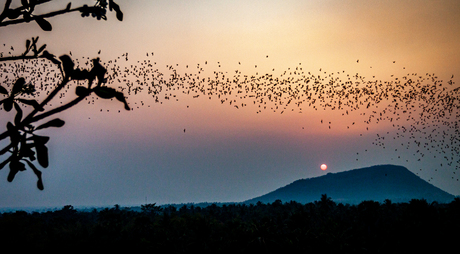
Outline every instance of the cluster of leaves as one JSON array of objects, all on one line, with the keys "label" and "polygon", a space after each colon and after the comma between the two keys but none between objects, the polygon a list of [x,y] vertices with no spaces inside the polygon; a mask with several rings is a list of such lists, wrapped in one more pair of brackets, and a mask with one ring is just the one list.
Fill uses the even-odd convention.
[{"label": "cluster of leaves", "polygon": [[[88,87],[80,86],[76,86],[76,95],[80,97],[84,97],[88,96],[93,92],[99,97],[103,99],[110,99],[115,98],[119,101],[123,103],[126,110],[130,110],[130,108],[126,101],[123,93],[116,90],[112,88],[101,85],[107,81],[106,76],[107,71],[100,63],[100,59],[96,58],[92,60],[93,66],[90,71],[83,69],[75,68],[74,64],[71,58],[67,55],[62,55],[60,59],[62,63],[63,69],[66,75],[67,76],[74,80],[88,80]],[[97,84],[93,89],[92,87],[93,81],[97,79]]]},{"label": "cluster of leaves", "polygon": [[[107,1],[105,0],[97,0],[94,6],[83,5],[83,6],[76,8],[72,8],[71,2],[68,3],[64,9],[40,15],[33,15],[36,6],[52,1],[50,0],[21,0],[22,6],[17,8],[10,8],[12,0],[7,0],[3,11],[0,15],[0,26],[4,26],[12,24],[35,21],[43,31],[52,31],[52,26],[50,22],[45,19],[47,18],[76,11],[80,12],[82,17],[86,17],[91,16],[100,20],[107,20],[106,14],[108,9],[116,12],[116,18],[121,21],[123,20],[123,14],[118,4],[117,4],[112,0]],[[2,22],[8,17],[8,21]]]},{"label": "cluster of leaves", "polygon": [[22,15],[22,17],[25,22],[29,22],[33,20],[35,20],[38,25],[45,31],[49,31],[53,28],[51,28],[51,24],[42,17],[40,16],[35,16],[33,13],[35,9],[36,5],[44,1],[33,0],[27,1],[29,0],[21,0],[22,7],[14,9],[10,9],[9,7],[11,3],[11,0],[7,0],[5,4],[5,8],[2,14],[4,16],[11,20],[19,19]]},{"label": "cluster of leaves", "polygon": [[98,0],[95,6],[93,7],[89,7],[86,5],[84,5],[81,11],[81,16],[84,17],[88,17],[91,13],[91,16],[98,19],[98,20],[102,19],[105,20],[107,19],[106,14],[106,10],[108,5],[110,11],[114,11],[116,12],[116,16],[119,21],[123,21],[123,14],[119,7],[116,3],[111,0],[108,1],[104,0]]},{"label": "cluster of leaves", "polygon": [[239,203],[219,206],[215,204],[203,207],[190,205],[183,207],[147,205],[138,210],[116,207],[89,211],[77,211],[71,205],[55,212],[33,213],[29,214],[25,212],[4,213],[0,215],[0,239],[13,245],[19,250],[49,251],[70,248],[83,251],[89,249],[105,251],[128,249],[132,252],[139,251],[150,251],[174,253],[341,253],[415,253],[419,251],[440,252],[452,250],[460,236],[457,230],[459,226],[460,198],[447,204],[429,203],[424,200],[412,200],[408,203],[401,203],[365,201],[357,205],[345,205],[323,200],[312,203],[302,204],[294,202],[284,203],[278,200],[270,204],[257,203],[248,205]]},{"label": "cluster of leaves", "polygon": [[[14,123],[8,122],[6,135],[10,137],[10,144],[0,151],[0,155],[10,152],[11,156],[0,164],[0,170],[9,163],[10,172],[8,176],[8,181],[12,181],[17,173],[26,169],[24,162],[31,168],[38,178],[37,187],[43,191],[43,184],[40,172],[32,162],[37,159],[39,165],[45,168],[49,166],[48,151],[46,145],[50,137],[40,136],[35,134],[36,131],[52,127],[62,127],[65,122],[58,118],[49,121],[36,127],[32,123],[58,113],[75,105],[94,92],[99,97],[105,99],[115,98],[124,104],[126,110],[130,109],[122,92],[119,92],[112,88],[102,85],[105,81],[106,70],[99,62],[99,58],[93,59],[93,67],[89,70],[83,70],[74,67],[72,59],[68,55],[59,56],[59,60],[52,58],[59,62],[65,78],[62,82],[45,101],[40,104],[34,99],[19,98],[21,94],[33,95],[35,90],[34,85],[30,84],[26,84],[25,78],[21,77],[12,85],[11,93],[5,88],[0,85],[0,92],[8,97],[0,101],[0,105],[3,105],[4,110],[8,112],[14,108],[16,112]],[[88,80],[88,87],[76,86],[76,93],[77,98],[69,103],[58,108],[45,112],[41,115],[35,116],[36,113],[44,111],[43,107],[51,98],[59,90],[67,84],[71,80]],[[32,106],[34,110],[26,117],[23,117],[23,111],[19,103]],[[97,80],[97,84],[93,87],[94,80]]]},{"label": "cluster of leaves", "polygon": [[38,111],[43,111],[43,109],[36,100],[31,99],[17,98],[22,94],[33,95],[35,91],[35,87],[31,84],[26,84],[25,80],[22,76],[13,85],[10,94],[4,86],[0,86],[0,93],[8,96],[7,98],[0,101],[0,105],[3,105],[4,110],[7,112],[11,111],[13,107],[17,112],[14,120],[14,124],[10,122],[7,123],[7,132],[10,137],[11,143],[6,147],[0,151],[0,156],[10,151],[12,155],[0,164],[0,170],[9,162],[10,170],[7,180],[11,183],[17,173],[26,169],[24,162],[31,168],[38,178],[37,186],[41,191],[43,188],[43,183],[41,177],[41,172],[30,162],[37,159],[39,164],[45,168],[48,166],[48,151],[45,145],[49,139],[48,137],[34,135],[33,131],[53,127],[60,127],[64,125],[63,121],[59,119],[52,120],[35,128],[30,124],[21,129],[16,126],[20,126],[23,119],[23,111],[18,102],[34,107]]},{"label": "cluster of leaves", "polygon": [[22,110],[17,102],[19,102],[32,106],[39,111],[44,111],[40,106],[36,100],[25,99],[21,98],[17,98],[20,94],[34,95],[35,89],[34,85],[30,84],[26,84],[25,78],[21,77],[14,83],[11,93],[8,93],[7,89],[0,85],[0,94],[4,94],[8,96],[7,98],[0,101],[0,105],[4,105],[4,110],[8,112],[14,107],[18,112],[17,118],[15,120],[16,123],[21,121],[22,115]]},{"label": "cluster of leaves", "polygon": [[[7,123],[5,132],[0,133],[0,141],[9,137],[10,143],[0,150],[0,156],[10,153],[9,157],[0,163],[0,171],[8,164],[10,170],[7,178],[9,182],[13,181],[17,173],[26,170],[26,166],[32,169],[38,179],[37,186],[40,191],[44,189],[41,172],[33,162],[37,161],[42,168],[48,167],[49,163],[47,144],[50,138],[46,136],[37,135],[36,131],[53,127],[62,127],[65,123],[62,119],[56,118],[37,125],[37,123],[76,105],[94,92],[99,98],[110,99],[114,98],[123,103],[126,110],[130,110],[123,93],[109,87],[105,86],[107,70],[103,67],[98,57],[92,60],[93,66],[89,69],[81,69],[76,67],[71,57],[67,55],[57,57],[45,50],[46,44],[41,46],[37,44],[39,38],[38,36],[26,41],[24,54],[17,56],[0,58],[0,61],[22,61],[42,58],[48,60],[61,70],[62,79],[43,101],[39,102],[33,98],[36,91],[34,84],[26,82],[26,78],[20,77],[12,84],[8,84],[10,88],[0,85],[0,94],[5,97],[0,100],[0,104],[7,113],[14,109],[16,113],[13,121]],[[33,12],[36,6],[51,1],[49,0],[21,0],[22,6],[14,9],[10,8],[11,1],[6,1],[4,10],[0,15],[0,26],[2,26],[35,20],[44,31],[51,31],[51,24],[44,18],[79,10],[83,14],[90,13],[98,19],[106,19],[105,15],[107,7],[117,13],[117,18],[122,21],[122,13],[118,5],[112,1],[98,0],[93,7],[83,6],[72,10],[71,3],[63,10],[35,16]],[[45,111],[44,107],[71,81],[88,81],[87,87],[81,86],[76,87],[76,98],[68,103],[56,108]],[[27,114],[23,107],[31,107]],[[7,18],[11,20],[3,22]],[[19,19],[21,15],[23,19]]]}]

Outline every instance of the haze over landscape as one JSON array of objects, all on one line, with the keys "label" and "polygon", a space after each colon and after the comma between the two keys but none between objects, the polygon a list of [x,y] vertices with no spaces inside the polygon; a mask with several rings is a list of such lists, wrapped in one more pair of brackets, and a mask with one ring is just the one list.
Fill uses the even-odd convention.
[{"label": "haze over landscape", "polygon": [[[25,40],[35,36],[55,55],[69,54],[80,67],[90,66],[89,60],[98,56],[109,72],[108,86],[123,89],[132,110],[126,111],[120,102],[92,98],[59,115],[66,123],[64,127],[42,132],[51,138],[49,144],[50,166],[42,171],[45,188],[42,192],[36,188],[37,177],[29,170],[18,174],[13,182],[7,183],[7,169],[0,170],[0,207],[53,206],[73,205],[97,206],[208,202],[241,202],[263,195],[298,180],[382,164],[400,165],[429,183],[453,195],[460,195],[459,171],[458,82],[460,63],[460,3],[456,1],[119,1],[124,17],[121,23],[109,12],[107,22],[83,17],[78,13],[50,18],[54,31],[44,32],[34,23],[2,27],[0,33],[3,40],[0,49],[4,56],[22,54]],[[0,126],[5,126],[15,115],[1,110]],[[70,100],[75,90],[74,85],[54,105]],[[49,9],[64,9],[67,3],[57,1]],[[11,77],[3,74],[0,79],[2,85]],[[74,5],[93,4],[83,1],[73,1]],[[2,65],[2,70],[11,70],[11,66]],[[324,163],[328,167],[323,171],[319,166]],[[11,75],[25,75],[25,70]]]}]

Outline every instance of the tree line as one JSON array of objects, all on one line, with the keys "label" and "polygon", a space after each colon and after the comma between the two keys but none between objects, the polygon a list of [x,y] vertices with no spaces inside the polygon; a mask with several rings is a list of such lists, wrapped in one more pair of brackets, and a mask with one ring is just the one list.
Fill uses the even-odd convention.
[{"label": "tree line", "polygon": [[202,253],[278,253],[282,252],[343,253],[412,253],[419,251],[432,252],[453,249],[460,235],[458,231],[460,227],[460,198],[445,204],[416,199],[403,203],[364,201],[357,205],[336,203],[324,194],[319,201],[303,204],[291,201],[283,203],[279,200],[269,204],[260,203],[248,205],[239,203],[219,205],[213,204],[205,207],[185,205],[179,208],[175,206],[158,206],[154,204],[141,205],[141,211],[117,206],[100,210],[80,211],[69,205],[55,211],[29,213],[22,211],[11,212],[0,214],[0,243],[22,251],[63,251],[67,250],[82,251],[92,250],[97,251],[123,250],[136,251],[166,251],[170,253],[181,253],[195,251]]}]

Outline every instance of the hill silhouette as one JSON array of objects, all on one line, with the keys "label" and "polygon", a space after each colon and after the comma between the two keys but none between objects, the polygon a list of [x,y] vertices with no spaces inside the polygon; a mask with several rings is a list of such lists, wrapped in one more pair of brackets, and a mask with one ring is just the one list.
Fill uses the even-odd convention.
[{"label": "hill silhouette", "polygon": [[322,194],[326,194],[334,201],[340,203],[356,204],[367,200],[371,200],[381,202],[388,199],[394,202],[407,202],[413,199],[424,199],[430,202],[436,201],[442,203],[450,202],[456,197],[423,180],[403,166],[389,165],[377,165],[369,167],[357,169],[336,173],[329,173],[323,176],[312,178],[298,180],[274,191],[258,197],[243,202],[249,204],[260,202],[265,203],[271,203],[278,199],[284,202],[295,201],[301,203],[307,203],[319,200]]}]

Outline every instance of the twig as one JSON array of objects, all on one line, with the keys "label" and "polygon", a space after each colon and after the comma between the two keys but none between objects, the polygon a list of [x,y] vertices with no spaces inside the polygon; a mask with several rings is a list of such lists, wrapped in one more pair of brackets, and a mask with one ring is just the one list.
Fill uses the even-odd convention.
[{"label": "twig", "polygon": [[[8,11],[10,11],[9,7],[11,3],[11,0],[7,0],[5,3],[5,6],[3,11],[0,15],[0,24],[7,16]],[[34,4],[35,6],[38,5],[49,2],[53,1],[51,0],[37,0]],[[15,9],[10,10],[12,11],[20,11],[24,10],[29,7],[27,6],[22,6]]]},{"label": "twig", "polygon": [[66,104],[49,111],[38,115],[30,119],[30,122],[36,122],[50,116],[63,111],[77,104],[87,97],[87,96],[91,94],[89,92],[88,95],[82,96],[80,96],[76,98],[70,102]]},{"label": "twig", "polygon": [[[56,87],[48,96],[48,97],[43,100],[39,105],[39,108],[42,108],[57,95],[60,90],[65,87],[70,80],[70,78],[68,77],[64,77],[64,79],[61,83],[61,84]],[[26,117],[25,117],[21,123],[21,127],[33,122],[38,121],[33,119],[35,115],[38,111],[39,110],[35,109]]]},{"label": "twig", "polygon": [[47,18],[52,17],[63,14],[77,11],[81,11],[85,9],[88,9],[93,8],[95,7],[83,6],[81,7],[80,7],[72,9],[65,9],[48,13],[40,15],[34,16],[32,16],[26,20],[25,18],[19,19],[11,20],[0,23],[0,27],[15,24],[23,23],[42,18]]},{"label": "twig", "polygon": [[26,60],[38,59],[40,57],[36,56],[26,56],[20,55],[22,56],[18,56],[6,57],[0,58],[0,62],[9,61]]},{"label": "twig", "polygon": [[7,12],[8,14],[10,3],[11,5],[11,0],[6,0],[5,5],[3,11],[0,15],[0,24],[7,16]]}]

